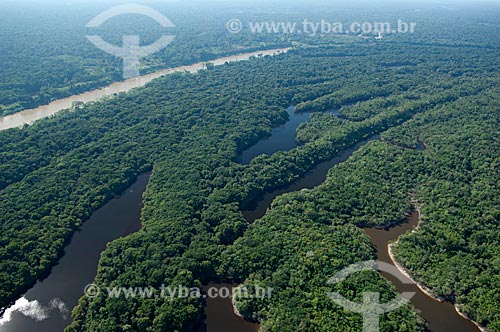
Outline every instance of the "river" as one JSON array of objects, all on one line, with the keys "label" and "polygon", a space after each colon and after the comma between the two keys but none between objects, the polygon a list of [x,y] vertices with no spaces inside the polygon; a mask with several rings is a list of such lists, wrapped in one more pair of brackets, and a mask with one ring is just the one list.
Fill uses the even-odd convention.
[{"label": "river", "polygon": [[[0,332],[15,332],[62,331],[69,322],[69,313],[83,294],[83,288],[95,278],[100,253],[104,250],[106,244],[114,239],[137,231],[140,227],[140,213],[142,205],[142,195],[150,175],[143,175],[121,196],[111,201],[93,214],[90,220],[83,224],[80,231],[75,233],[70,243],[65,249],[65,254],[46,279],[39,282],[11,307],[6,312],[0,321]],[[474,332],[479,330],[473,323],[461,317],[455,310],[452,304],[435,300],[415,285],[402,285],[395,280],[394,276],[386,276],[388,280],[394,283],[398,291],[411,291],[416,292],[412,302],[429,324],[430,330],[434,332]],[[355,151],[368,142],[379,137],[374,136],[338,153],[332,160],[318,164],[315,168],[293,183],[283,188],[273,190],[260,196],[243,212],[246,219],[251,222],[263,216],[274,198],[285,193],[297,191],[306,188],[312,188],[324,182],[331,167],[348,159]],[[258,330],[258,325],[241,319],[234,314],[230,299],[208,299],[205,308],[206,319],[200,331],[213,332],[254,332]],[[273,129],[270,136],[263,139],[242,154],[240,160],[247,163],[254,157],[260,154],[287,150],[296,146],[295,137],[297,126],[308,119],[311,114],[296,114],[293,108],[288,108],[290,119],[286,124]],[[378,259],[394,265],[388,250],[388,244],[403,234],[415,228],[418,223],[418,214],[412,213],[406,222],[387,230],[373,229],[364,229],[377,251]],[[228,285],[211,284],[211,286],[220,287]]]},{"label": "river", "polygon": [[389,244],[397,240],[399,236],[413,230],[418,226],[419,220],[419,212],[414,210],[407,218],[405,222],[397,226],[387,229],[365,228],[364,231],[369,236],[371,241],[377,252],[377,260],[386,262],[398,268],[399,273],[399,277],[386,273],[382,273],[383,276],[394,284],[398,292],[416,292],[410,301],[420,312],[422,317],[428,322],[428,330],[434,332],[446,332],[450,331],[457,332],[471,332],[480,331],[474,323],[464,318],[456,312],[454,305],[448,302],[441,302],[433,298],[415,284],[404,284],[399,281],[405,279],[403,274],[396,265],[389,252]]},{"label": "river", "polygon": [[69,109],[73,107],[73,102],[79,101],[87,103],[97,101],[105,97],[109,97],[122,92],[126,92],[132,89],[144,86],[148,83],[157,78],[167,75],[179,72],[188,72],[193,73],[206,68],[206,63],[211,63],[217,66],[230,62],[244,61],[256,56],[275,55],[286,52],[290,49],[288,48],[283,48],[279,49],[264,50],[223,57],[213,60],[196,63],[191,65],[165,69],[149,74],[119,82],[114,83],[105,87],[62,99],[56,100],[48,104],[32,109],[22,111],[8,116],[0,117],[0,130],[19,127],[27,124],[31,124],[35,121],[55,114],[65,109]]},{"label": "river", "polygon": [[70,322],[70,312],[77,303],[78,299],[84,295],[84,288],[93,281],[96,275],[99,258],[107,243],[115,239],[138,231],[141,227],[140,218],[142,207],[142,194],[146,188],[150,175],[146,174],[138,177],[137,181],[120,196],[112,200],[96,211],[73,236],[69,244],[65,247],[64,254],[57,265],[53,267],[48,277],[40,281],[12,306],[6,310],[0,321],[0,332],[61,332]]},{"label": "river", "polygon": [[242,152],[238,158],[238,162],[245,165],[249,164],[253,158],[259,155],[264,154],[270,155],[278,151],[288,151],[298,146],[294,136],[299,125],[309,120],[312,112],[307,112],[295,113],[295,107],[291,106],[285,111],[288,113],[289,118],[287,122],[277,127],[272,129],[270,135],[261,139],[255,144]]},{"label": "river", "polygon": [[[383,273],[384,277],[393,283],[399,292],[409,291],[417,293],[410,301],[427,322],[429,331],[434,332],[479,332],[480,330],[474,323],[457,313],[453,304],[436,300],[415,284],[407,285],[401,283],[396,277]],[[318,164],[315,168],[293,183],[285,187],[269,191],[256,199],[243,213],[248,222],[252,222],[257,219],[263,217],[274,199],[278,196],[286,193],[295,192],[305,188],[311,189],[324,182],[330,168],[337,164],[345,161],[357,150],[371,140],[379,139],[378,135],[360,142],[351,148],[341,151],[331,160]],[[290,123],[273,129],[271,135],[261,140],[244,152],[239,160],[243,163],[249,163],[251,158],[260,154],[287,150],[296,146],[295,139],[295,131],[301,121],[306,121],[311,114],[296,114],[289,109]],[[389,244],[399,238],[399,236],[415,229],[418,225],[419,217],[418,212],[412,212],[402,224],[386,229],[365,228],[364,230],[377,250],[377,259],[388,263],[396,267],[395,263],[389,255]],[[419,143],[416,150],[424,150],[423,143]],[[237,322],[239,318],[233,315],[233,319]],[[234,330],[221,330],[225,332],[230,332]],[[211,309],[212,313],[216,311]]]},{"label": "river", "polygon": [[[201,326],[197,332],[257,332],[259,329],[259,325],[244,319],[235,315],[233,306],[230,298],[216,297],[207,297],[205,305],[205,319]],[[217,283],[211,283],[204,287],[205,292],[210,288],[215,288],[219,290],[223,288],[232,289],[237,286],[233,284]]]},{"label": "river", "polygon": [[[275,189],[260,196],[248,207],[243,212],[245,219],[250,223],[264,216],[268,208],[276,197],[285,193],[297,191],[306,188],[312,188],[324,182],[330,168],[337,164],[345,161],[358,149],[370,141],[380,137],[376,135],[368,139],[360,141],[352,147],[341,151],[330,160],[320,163],[302,177],[286,187]],[[312,113],[308,112],[296,113],[295,108],[291,106],[287,110],[290,119],[284,124],[272,129],[270,135],[260,140],[241,154],[238,159],[243,164],[248,164],[255,157],[262,154],[267,154],[269,155],[278,151],[286,151],[296,147],[297,143],[295,139],[296,135],[296,130],[300,124],[306,122],[310,117]],[[206,300],[205,313],[205,320],[199,332],[253,332],[258,331],[258,324],[246,321],[234,314],[232,304],[230,299],[210,298]],[[226,284],[210,284],[210,286],[220,287],[227,286]],[[337,114],[334,110],[330,112]]]}]

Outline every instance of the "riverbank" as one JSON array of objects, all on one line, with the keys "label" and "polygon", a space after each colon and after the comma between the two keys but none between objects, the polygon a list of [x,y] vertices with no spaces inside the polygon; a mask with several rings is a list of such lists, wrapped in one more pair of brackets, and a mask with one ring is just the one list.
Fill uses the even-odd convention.
[{"label": "riverbank", "polygon": [[242,319],[247,319],[247,317],[243,316],[238,309],[235,300],[235,296],[233,295],[231,299],[231,303],[233,308],[233,314]]},{"label": "riverbank", "polygon": [[204,301],[205,319],[196,331],[199,332],[232,332],[236,331],[241,332],[256,332],[259,330],[259,326],[257,322],[251,319],[246,319],[237,309],[234,303],[234,291],[238,286],[230,282],[230,283],[218,282],[220,283],[210,283],[203,287],[206,292],[210,289],[218,289],[217,294],[221,295],[221,290],[226,289],[231,289],[231,296],[207,296]]},{"label": "riverbank", "polygon": [[130,79],[120,82],[116,82],[102,88],[93,90],[54,101],[46,105],[5,116],[0,118],[0,130],[10,129],[32,124],[36,121],[53,115],[63,110],[72,108],[75,102],[79,102],[88,103],[98,101],[104,98],[113,96],[119,93],[127,92],[135,88],[143,87],[148,83],[155,79],[175,73],[184,72],[195,73],[206,68],[208,63],[218,66],[222,65],[228,62],[233,62],[246,61],[253,57],[270,55],[268,56],[272,56],[288,52],[292,48],[278,48],[237,54],[208,61],[200,62],[185,66],[163,69],[153,73]]},{"label": "riverbank", "polygon": [[152,172],[148,172],[137,177],[123,192],[92,213],[91,217],[86,221],[71,235],[61,253],[56,265],[50,267],[48,274],[27,289],[7,306],[4,313],[0,314],[0,332],[19,332],[62,331],[70,322],[70,313],[84,294],[85,286],[92,283],[97,273],[99,259],[107,244],[116,239],[135,233],[141,229],[141,213],[143,205],[143,196]]},{"label": "riverbank", "polygon": [[[435,300],[441,302],[446,302],[445,299],[435,294],[428,288],[422,284],[418,282],[410,275],[409,271],[402,266],[396,258],[394,254],[393,249],[397,246],[399,242],[399,237],[395,242],[388,244],[388,254],[393,264],[398,270],[402,274],[409,279],[419,288],[422,293]],[[456,304],[453,304],[454,308],[458,315],[474,324],[481,332],[488,332],[486,328],[482,326],[478,323],[473,320],[460,310]],[[421,207],[417,204],[415,204],[416,210],[418,214],[418,223],[416,227],[411,231],[412,233],[417,232],[421,225],[423,221],[423,215],[421,211]]]}]

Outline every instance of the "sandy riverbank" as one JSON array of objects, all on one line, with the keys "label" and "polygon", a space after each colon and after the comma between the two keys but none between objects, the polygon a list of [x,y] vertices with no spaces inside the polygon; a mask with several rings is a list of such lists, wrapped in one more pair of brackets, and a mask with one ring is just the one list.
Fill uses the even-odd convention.
[{"label": "sandy riverbank", "polygon": [[[398,246],[399,238],[397,241],[392,243],[388,245],[388,254],[394,265],[402,274],[408,278],[425,294],[429,297],[435,300],[440,302],[444,302],[446,300],[434,294],[431,290],[415,280],[410,274],[397,260],[393,252],[394,247]],[[455,310],[460,316],[469,321],[473,323],[480,331],[485,332],[489,332],[486,328],[482,326],[478,323],[474,321],[464,313],[460,311],[457,305],[453,304]],[[412,233],[418,230],[422,222],[422,215],[421,208],[418,206],[416,207],[419,217],[419,222],[417,226],[412,231]]]}]

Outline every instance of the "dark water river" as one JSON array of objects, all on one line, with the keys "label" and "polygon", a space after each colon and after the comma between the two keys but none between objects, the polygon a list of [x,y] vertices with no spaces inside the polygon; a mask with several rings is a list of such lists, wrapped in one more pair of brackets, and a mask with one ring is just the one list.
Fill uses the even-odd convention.
[{"label": "dark water river", "polygon": [[115,239],[135,232],[140,229],[140,214],[142,207],[142,194],[145,190],[149,179],[149,174],[139,176],[136,182],[119,197],[114,199],[95,212],[89,220],[83,224],[80,230],[76,232],[70,242],[65,249],[65,253],[46,279],[39,282],[11,307],[7,309],[0,321],[0,332],[61,332],[70,322],[70,312],[77,303],[78,299],[84,295],[84,288],[93,281],[97,271],[98,260],[107,243]]},{"label": "dark water river", "polygon": [[[231,300],[230,298],[215,297],[211,298],[207,298],[205,306],[205,319],[198,332],[257,332],[259,329],[259,325],[248,321],[235,315]],[[227,284],[221,284],[211,283],[204,287],[205,292],[208,288],[213,287],[218,289],[225,288],[232,289],[237,285]]]},{"label": "dark water river", "polygon": [[[420,311],[422,317],[428,322],[428,327],[429,331],[438,332],[474,332],[479,330],[472,322],[464,318],[457,313],[454,306],[448,302],[440,302],[434,299],[424,292],[415,284],[404,284],[399,281],[403,278],[401,271],[398,279],[396,276],[383,272],[382,275],[394,284],[398,292],[416,292],[410,302]],[[395,266],[395,264],[389,252],[388,244],[398,239],[400,235],[404,234],[411,231],[417,227],[419,220],[419,213],[415,211],[411,213],[403,224],[387,229],[364,228],[364,232],[370,237],[372,243],[377,250],[377,259]]]},{"label": "dark water river", "polygon": [[[55,332],[62,331],[69,322],[69,313],[83,294],[84,287],[91,282],[95,276],[100,253],[104,250],[106,244],[114,239],[137,231],[140,227],[140,213],[142,206],[142,196],[150,175],[143,175],[121,196],[113,200],[97,211],[73,237],[58,265],[54,267],[47,278],[39,282],[11,307],[5,313],[0,321],[0,332],[35,332],[44,331]],[[424,293],[415,285],[403,285],[397,282],[396,277],[388,275],[387,279],[394,283],[398,291],[413,291],[417,294],[412,298],[412,303],[429,323],[430,330],[434,332],[475,332],[479,330],[474,324],[458,315],[450,303],[436,301]],[[243,211],[245,217],[250,223],[263,216],[274,198],[282,194],[316,186],[325,181],[328,170],[333,166],[346,160],[359,148],[371,140],[378,139],[378,135],[357,144],[353,147],[340,152],[331,160],[321,163],[301,178],[288,186],[262,194],[247,210]],[[258,332],[258,325],[244,320],[234,314],[230,299],[206,299],[205,313],[206,319],[199,332]],[[274,129],[269,137],[263,139],[240,155],[241,163],[249,163],[251,159],[260,154],[271,154],[277,151],[288,150],[296,146],[295,137],[297,126],[309,119],[310,114],[294,114],[294,108],[288,108],[290,119],[286,124]],[[415,228],[418,222],[418,216],[415,212],[402,224],[387,230],[365,229],[377,251],[378,259],[395,265],[388,252],[388,243],[396,239],[401,235]],[[210,287],[220,287],[231,286],[223,284],[211,284]]]},{"label": "dark water river", "polygon": [[335,165],[345,161],[358,149],[370,141],[378,138],[380,136],[376,135],[368,139],[361,141],[352,147],[341,151],[333,158],[317,165],[303,176],[287,186],[270,191],[265,193],[252,202],[243,212],[246,220],[251,222],[264,216],[267,210],[275,198],[283,194],[298,191],[304,189],[311,189],[323,183],[326,179],[328,171]]},{"label": "dark water river", "polygon": [[[434,299],[421,290],[416,284],[407,285],[403,284],[394,276],[383,273],[384,277],[393,283],[399,292],[409,291],[417,293],[411,301],[427,322],[429,331],[436,332],[480,332],[479,328],[475,324],[459,315],[452,304],[448,302],[441,302]],[[265,215],[274,198],[285,193],[294,192],[306,188],[313,188],[324,182],[330,168],[337,164],[345,161],[359,148],[374,139],[379,139],[378,135],[360,142],[353,147],[342,151],[330,160],[319,164],[304,176],[288,186],[265,193],[254,201],[243,213],[247,221],[251,222]],[[273,152],[286,150],[296,147],[295,139],[296,129],[300,123],[309,119],[310,114],[294,114],[294,109],[289,107],[290,122],[274,129],[271,136],[263,139],[243,153],[240,162],[249,163],[252,158],[264,153],[269,154]],[[377,250],[377,259],[395,266],[395,264],[389,255],[388,245],[399,238],[399,236],[412,230],[418,225],[419,213],[413,212],[404,223],[389,229],[365,229],[365,233],[370,237],[372,243]],[[228,332],[239,331],[245,332],[254,330],[242,328],[243,329],[224,329],[216,331]],[[419,142],[416,150],[424,150],[423,143]],[[210,308],[211,313],[218,315],[218,311]],[[242,322],[239,318],[233,315],[235,322]],[[232,313],[232,308],[230,308],[228,312]]]},{"label": "dark water river", "polygon": [[257,156],[263,154],[270,155],[278,151],[287,151],[297,147],[297,143],[295,139],[296,128],[302,123],[306,122],[310,118],[311,114],[310,112],[295,113],[295,108],[291,106],[286,110],[289,116],[289,120],[284,124],[273,129],[270,136],[262,138],[255,144],[246,150],[242,152],[238,159],[241,164],[249,164],[252,159]]}]

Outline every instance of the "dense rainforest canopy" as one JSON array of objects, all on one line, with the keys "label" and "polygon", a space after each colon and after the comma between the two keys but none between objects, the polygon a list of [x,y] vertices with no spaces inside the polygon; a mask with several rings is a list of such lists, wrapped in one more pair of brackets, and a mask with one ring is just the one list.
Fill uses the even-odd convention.
[{"label": "dense rainforest canopy", "polygon": [[[294,48],[286,54],[216,67],[194,74],[180,73],[156,80],[146,86],[104,101],[87,104],[80,110],[68,110],[27,127],[0,131],[0,307],[12,302],[50,270],[75,230],[97,209],[124,190],[142,173],[154,170],[144,196],[141,231],[110,243],[102,254],[95,283],[101,286],[198,286],[214,280],[230,280],[245,284],[270,285],[276,289],[275,297],[261,301],[236,301],[241,314],[259,320],[266,331],[358,331],[363,321],[360,315],[346,312],[326,297],[328,277],[351,263],[376,257],[362,226],[388,226],[403,221],[413,195],[425,214],[418,232],[404,236],[394,251],[404,267],[436,294],[458,304],[466,314],[492,331],[500,331],[499,290],[500,228],[499,44],[494,38],[475,39],[476,35],[486,36],[489,27],[472,29],[458,42],[452,28],[439,33],[426,26],[424,35],[379,40],[346,36],[336,37],[253,40],[247,35],[229,43],[214,52],[208,38],[202,48],[213,52],[202,56],[188,50],[199,46],[182,44],[172,54],[191,54],[176,63],[183,63],[235,50],[232,42],[247,47],[293,44]],[[67,331],[194,331],[202,319],[203,301],[197,298],[115,298],[81,298]],[[376,134],[382,137],[362,147],[346,162],[332,168],[325,183],[316,188],[278,197],[264,217],[250,224],[240,212],[262,193],[292,183],[320,162],[333,158],[340,151]],[[248,166],[237,163],[238,154],[287,120],[286,107],[295,105],[298,111],[316,111],[308,122],[298,128],[296,149],[255,157]],[[0,101],[6,113],[76,92],[63,80],[48,84],[66,90],[60,94],[49,89],[44,95],[40,86],[15,88],[5,83],[0,88],[13,96]],[[358,302],[363,291],[378,290],[386,300],[396,296],[394,287],[377,273],[362,273],[336,286],[337,291]],[[410,304],[382,317],[381,331],[425,331],[424,321]],[[74,77],[74,84],[88,84],[83,89],[115,80],[111,63],[90,65],[90,70],[108,68],[87,79]],[[443,18],[433,28],[451,23]],[[163,66],[151,60],[151,70]],[[34,80],[50,80],[43,73]],[[67,70],[72,62],[59,64]],[[325,112],[335,108],[339,115]],[[425,150],[414,149],[423,143]]]}]

